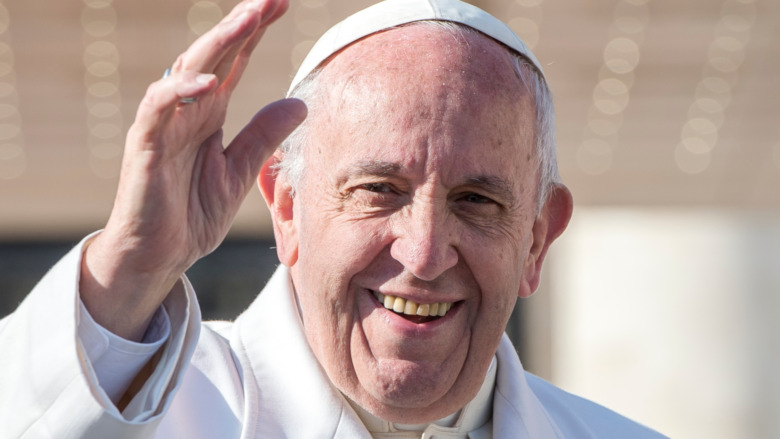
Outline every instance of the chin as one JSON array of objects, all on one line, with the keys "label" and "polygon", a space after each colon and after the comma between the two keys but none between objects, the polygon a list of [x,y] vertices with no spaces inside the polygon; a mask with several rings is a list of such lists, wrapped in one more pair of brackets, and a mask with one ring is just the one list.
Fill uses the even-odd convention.
[{"label": "chin", "polygon": [[388,384],[377,384],[370,392],[361,386],[358,398],[349,397],[356,403],[379,418],[391,422],[412,424],[432,422],[450,415],[464,407],[468,402],[476,396],[480,386],[476,385],[474,389],[463,389],[455,383],[437,383],[442,386],[436,386],[435,380],[427,379],[404,380],[397,374],[395,380]]}]

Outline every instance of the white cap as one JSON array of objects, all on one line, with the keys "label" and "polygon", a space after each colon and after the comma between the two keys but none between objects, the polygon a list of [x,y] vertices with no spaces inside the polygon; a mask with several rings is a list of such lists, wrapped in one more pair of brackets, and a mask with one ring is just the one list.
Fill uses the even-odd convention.
[{"label": "white cap", "polygon": [[538,61],[525,44],[507,25],[486,12],[472,5],[456,0],[386,0],[354,14],[331,28],[318,40],[302,63],[292,82],[288,91],[288,96],[302,80],[333,54],[354,42],[371,34],[397,26],[423,20],[433,20],[455,22],[475,29],[502,43],[527,58],[542,73],[542,69]]}]

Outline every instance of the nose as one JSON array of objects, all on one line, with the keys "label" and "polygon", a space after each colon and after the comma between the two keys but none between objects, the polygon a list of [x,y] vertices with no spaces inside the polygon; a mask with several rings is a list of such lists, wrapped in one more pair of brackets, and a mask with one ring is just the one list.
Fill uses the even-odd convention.
[{"label": "nose", "polygon": [[394,220],[395,238],[391,246],[391,256],[403,265],[407,271],[422,280],[431,281],[436,279],[443,273],[457,264],[458,260],[456,227],[446,213],[438,213],[433,205],[429,204],[424,205],[418,204],[411,207],[407,212]]}]

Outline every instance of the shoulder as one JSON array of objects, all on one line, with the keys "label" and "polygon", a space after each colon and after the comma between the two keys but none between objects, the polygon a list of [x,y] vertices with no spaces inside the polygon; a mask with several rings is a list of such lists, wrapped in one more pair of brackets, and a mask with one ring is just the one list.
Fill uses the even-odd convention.
[{"label": "shoulder", "polygon": [[587,431],[592,437],[607,438],[621,438],[628,437],[636,439],[664,438],[665,436],[655,431],[625,417],[605,407],[591,401],[567,392],[532,374],[525,372],[525,376],[529,386],[565,437],[581,437],[583,432]]}]

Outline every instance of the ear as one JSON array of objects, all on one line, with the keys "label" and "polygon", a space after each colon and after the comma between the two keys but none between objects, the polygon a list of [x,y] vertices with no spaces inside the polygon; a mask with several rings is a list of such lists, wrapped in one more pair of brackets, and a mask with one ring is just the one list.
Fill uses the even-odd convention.
[{"label": "ear", "polygon": [[291,267],[297,262],[298,250],[297,232],[293,219],[293,211],[294,199],[292,195],[292,188],[286,178],[279,176],[273,167],[281,160],[277,153],[265,162],[258,176],[258,185],[271,214],[272,222],[278,257],[282,264]]},{"label": "ear", "polygon": [[542,265],[548,250],[553,241],[563,233],[567,226],[571,217],[573,208],[573,200],[570,191],[563,184],[556,184],[551,188],[551,192],[540,213],[535,220],[532,230],[532,237],[533,241],[523,269],[523,277],[520,290],[517,294],[523,298],[529,297],[536,291],[540,282]]}]

